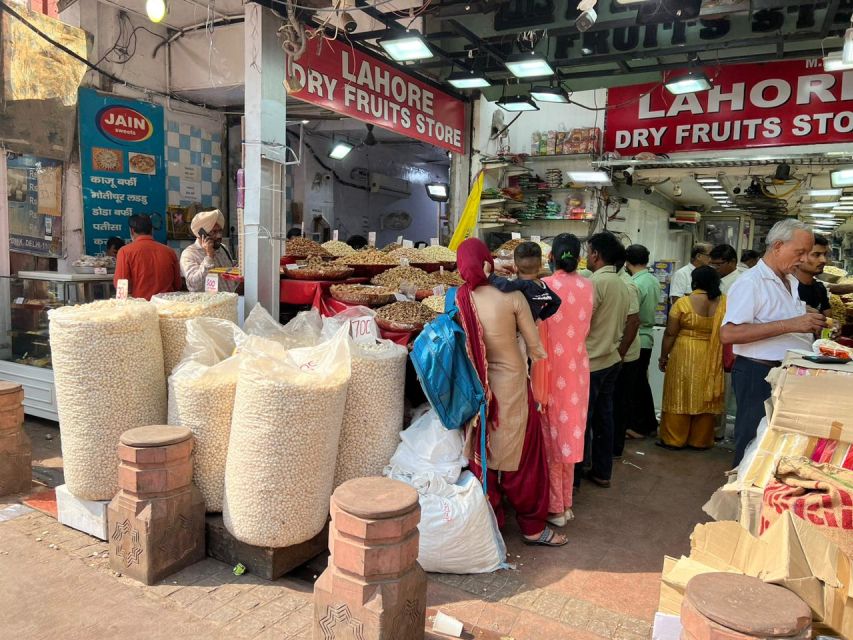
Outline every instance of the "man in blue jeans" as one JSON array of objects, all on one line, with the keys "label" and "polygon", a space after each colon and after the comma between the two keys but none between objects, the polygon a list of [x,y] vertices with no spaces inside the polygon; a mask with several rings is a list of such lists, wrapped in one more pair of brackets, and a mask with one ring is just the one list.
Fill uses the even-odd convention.
[{"label": "man in blue jeans", "polygon": [[[618,274],[615,264],[625,262],[625,248],[613,233],[603,232],[591,236],[587,243],[587,266],[593,272],[591,278],[594,288],[593,310],[589,334],[586,341],[590,367],[590,388],[586,432],[584,466],[590,467],[586,477],[599,486],[609,488],[612,473],[614,429],[613,398],[622,358],[620,348],[628,316],[630,301],[630,291]],[[575,475],[577,483],[582,474],[582,469],[578,469]]]},{"label": "man in blue jeans", "polygon": [[737,402],[734,467],[740,464],[747,446],[756,436],[758,425],[765,413],[764,404],[772,393],[766,378],[771,369],[780,365],[789,349],[810,349],[814,337],[827,323],[824,315],[806,307],[798,295],[798,281],[792,274],[806,259],[814,243],[814,237],[810,228],[798,219],[788,218],[776,223],[767,235],[765,254],[755,267],[743,273],[729,290],[726,313],[720,333],[723,344],[732,344],[736,358],[732,373],[732,382]]}]

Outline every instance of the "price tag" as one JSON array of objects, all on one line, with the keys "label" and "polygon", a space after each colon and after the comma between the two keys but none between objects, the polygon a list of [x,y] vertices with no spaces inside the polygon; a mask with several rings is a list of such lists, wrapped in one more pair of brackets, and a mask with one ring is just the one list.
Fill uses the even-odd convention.
[{"label": "price tag", "polygon": [[107,275],[107,268],[105,267],[94,267],[94,274],[97,275]]},{"label": "price tag", "polygon": [[355,343],[365,343],[374,344],[379,338],[376,324],[374,320],[371,316],[362,316],[350,320],[350,335]]},{"label": "price tag", "polygon": [[23,297],[19,297],[15,299],[15,304],[24,304],[25,300],[25,298]]},{"label": "price tag", "polygon": [[290,263],[285,265],[286,270],[295,270],[299,269],[299,265],[294,263]]},{"label": "price tag", "polygon": [[304,218],[303,220],[300,224],[300,228],[301,236],[305,237],[305,225]]},{"label": "price tag", "polygon": [[411,240],[403,240],[401,245],[405,248],[414,248],[414,242]]},{"label": "price tag", "polygon": [[333,233],[333,241],[338,241],[339,239],[339,230],[334,230]]},{"label": "price tag", "polygon": [[512,232],[511,235],[511,239],[515,240],[517,239],[521,239],[521,233],[519,232]]},{"label": "price tag", "polygon": [[532,235],[531,237],[531,241],[537,243],[541,242],[541,236],[537,235]]},{"label": "price tag", "polygon": [[399,235],[397,238],[396,243],[402,246],[404,243],[404,237],[403,235]]},{"label": "price tag", "polygon": [[374,247],[376,246],[376,232],[369,232],[368,235],[368,242],[369,246]]},{"label": "price tag", "polygon": [[210,293],[214,293],[218,292],[219,280],[218,275],[212,274],[214,275],[207,275],[205,278],[205,292]]},{"label": "price tag", "polygon": [[404,302],[409,300],[409,298],[401,293],[396,293],[394,294],[396,301],[400,302]]},{"label": "price tag", "polygon": [[401,257],[400,260],[400,265],[406,267],[410,266],[410,262],[408,258],[406,257]]},{"label": "price tag", "polygon": [[116,300],[128,300],[128,289],[129,288],[127,279],[119,279],[116,284]]},{"label": "price tag", "polygon": [[444,273],[444,267],[442,266],[440,266],[439,271],[442,276]]},{"label": "price tag", "polygon": [[445,289],[445,285],[439,284],[433,288],[433,295],[436,296],[440,296],[438,297],[444,296],[446,292]]},{"label": "price tag", "polygon": [[435,237],[437,238],[430,238],[430,245],[433,246],[438,246],[439,244],[439,238]]}]

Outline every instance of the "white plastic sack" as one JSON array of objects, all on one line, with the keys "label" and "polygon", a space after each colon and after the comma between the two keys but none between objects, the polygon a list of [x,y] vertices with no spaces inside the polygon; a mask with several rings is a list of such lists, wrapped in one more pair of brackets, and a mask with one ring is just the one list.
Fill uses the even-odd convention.
[{"label": "white plastic sack", "polygon": [[348,384],[351,372],[348,335],[343,330],[331,340],[314,347],[287,350],[282,344],[254,336],[248,336],[242,349],[225,473],[223,517],[226,529],[240,541],[259,546],[282,547],[304,542],[321,532],[327,521]]},{"label": "white plastic sack", "polygon": [[748,445],[745,450],[744,454],[737,468],[737,479],[738,487],[741,491],[747,488],[746,475],[754,460],[758,451],[759,444],[768,428],[768,420],[764,416],[759,423],[756,436]]},{"label": "white plastic sack", "polygon": [[[296,317],[285,325],[281,325],[269,312],[258,303],[252,310],[244,323],[243,330],[247,335],[261,337],[279,343],[287,349],[314,346],[318,344],[321,340],[322,320],[319,313],[316,309],[298,313]],[[332,339],[332,335],[324,339]]]},{"label": "white plastic sack", "polygon": [[421,510],[418,562],[424,570],[431,572],[463,574],[486,573],[505,567],[506,547],[497,525],[496,519],[479,482],[471,472],[463,472],[456,484],[447,483],[438,473],[406,474],[392,468],[387,471],[387,476],[411,485],[418,491]]},{"label": "white plastic sack", "polygon": [[468,462],[463,453],[463,435],[461,430],[449,430],[444,427],[434,410],[431,409],[412,422],[411,426],[400,434],[401,441],[390,461],[390,465],[403,472],[414,474],[434,471],[451,484],[457,481],[462,469]]},{"label": "white plastic sack", "polygon": [[[368,307],[362,306],[356,306],[348,308],[332,317],[324,317],[322,320],[322,332],[321,334],[323,339],[329,339],[345,324],[349,323],[356,318],[365,317],[375,318],[376,312]],[[375,319],[373,323],[376,330],[376,335],[379,335],[378,329],[375,325]]]},{"label": "white plastic sack", "polygon": [[186,321],[186,347],[183,359],[169,378],[169,425],[188,427],[196,437],[193,453],[193,480],[203,496],[208,512],[221,512],[223,499],[225,467],[239,367],[239,356],[235,352],[244,335],[237,325],[229,321],[212,318],[197,318]]}]

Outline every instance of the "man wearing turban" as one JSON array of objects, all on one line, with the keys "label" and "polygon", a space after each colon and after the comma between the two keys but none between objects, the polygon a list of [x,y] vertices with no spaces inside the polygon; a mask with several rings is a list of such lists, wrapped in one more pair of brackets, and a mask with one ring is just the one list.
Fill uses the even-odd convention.
[{"label": "man wearing turban", "polygon": [[222,232],[225,225],[225,218],[219,210],[198,212],[191,221],[191,229],[197,240],[182,252],[180,261],[181,271],[185,279],[187,288],[191,292],[203,292],[205,288],[205,279],[210,269],[221,267],[231,267],[234,263],[222,242]]}]

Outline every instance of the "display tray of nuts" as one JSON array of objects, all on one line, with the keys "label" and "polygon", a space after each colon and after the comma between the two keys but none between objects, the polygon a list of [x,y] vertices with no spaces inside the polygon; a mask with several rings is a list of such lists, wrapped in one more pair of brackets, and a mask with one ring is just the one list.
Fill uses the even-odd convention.
[{"label": "display tray of nuts", "polygon": [[464,284],[464,280],[459,273],[454,271],[445,270],[430,274],[434,284],[442,284],[449,287],[456,286],[461,286]]},{"label": "display tray of nuts", "polygon": [[425,324],[435,319],[437,315],[433,310],[419,302],[396,302],[381,308],[377,311],[375,319],[379,327],[387,331],[407,332],[420,331]]},{"label": "display tray of nuts", "polygon": [[395,301],[395,292],[387,287],[361,284],[341,284],[330,287],[330,293],[334,299],[347,304],[375,307],[391,304]]},{"label": "display tray of nuts", "polygon": [[286,241],[285,246],[285,254],[291,257],[298,258],[302,258],[310,256],[317,256],[327,258],[333,257],[323,246],[316,242],[306,238],[299,237],[295,237]]},{"label": "display tray of nuts", "polygon": [[336,281],[346,279],[354,275],[354,269],[346,267],[336,266],[331,266],[328,268],[316,268],[308,267],[296,269],[285,269],[282,273],[285,277],[296,280],[319,281]]},{"label": "display tray of nuts", "polygon": [[522,239],[512,239],[505,242],[493,252],[493,257],[511,258],[516,247],[526,241]]},{"label": "display tray of nuts", "polygon": [[438,263],[413,262],[415,261],[410,262],[410,266],[420,269],[428,273],[432,273],[438,271],[442,265]]},{"label": "display tray of nuts", "polygon": [[412,284],[418,289],[432,288],[434,285],[431,276],[425,271],[417,267],[411,266],[397,266],[387,271],[375,276],[370,282],[375,285],[385,286],[397,291],[403,282],[407,282]]}]

